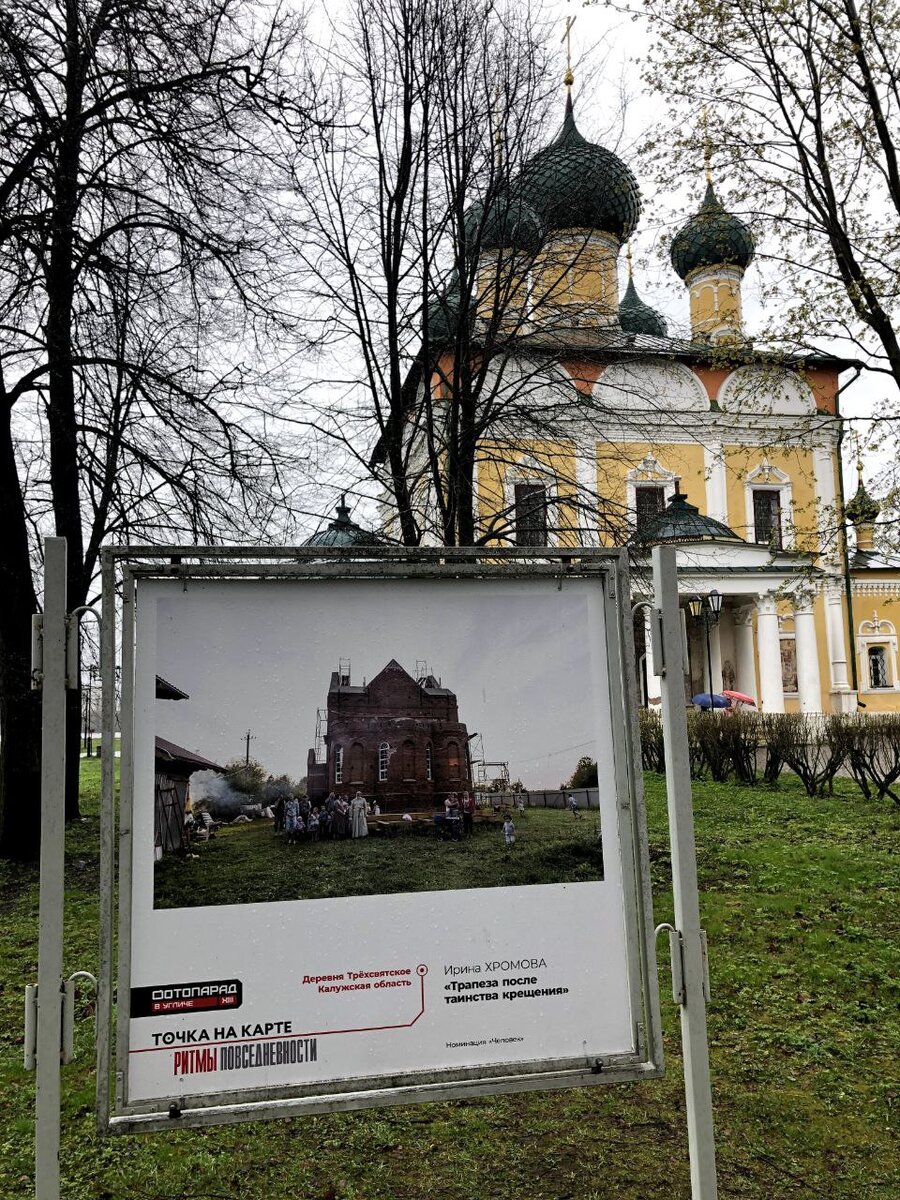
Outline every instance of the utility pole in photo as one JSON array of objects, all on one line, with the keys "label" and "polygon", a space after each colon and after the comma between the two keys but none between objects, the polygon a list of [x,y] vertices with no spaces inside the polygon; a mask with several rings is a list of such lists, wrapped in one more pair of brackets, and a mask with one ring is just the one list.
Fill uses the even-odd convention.
[{"label": "utility pole in photo", "polygon": [[245,743],[245,765],[249,765],[250,761],[250,742],[256,738],[248,728],[244,737]]}]

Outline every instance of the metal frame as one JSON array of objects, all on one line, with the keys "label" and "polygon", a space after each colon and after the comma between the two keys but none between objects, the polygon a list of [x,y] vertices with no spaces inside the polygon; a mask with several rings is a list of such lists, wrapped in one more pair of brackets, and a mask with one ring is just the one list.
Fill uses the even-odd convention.
[{"label": "metal frame", "polygon": [[[628,564],[625,552],[581,548],[441,549],[365,548],[362,561],[359,548],[324,548],[138,546],[106,548],[102,553],[104,618],[101,675],[103,691],[103,784],[101,822],[101,963],[99,985],[97,1060],[97,1121],[101,1132],[171,1129],[175,1125],[204,1125],[479,1095],[655,1078],[662,1074],[663,1062],[646,825],[640,767]],[[611,710],[626,719],[613,721],[613,750],[631,1001],[636,1021],[633,1053],[588,1061],[584,1058],[511,1064],[508,1072],[498,1066],[423,1072],[366,1079],[283,1088],[249,1088],[234,1092],[180,1097],[174,1113],[159,1100],[126,1105],[129,1020],[125,1003],[118,1006],[115,1056],[110,1035],[114,1016],[114,934],[118,901],[118,993],[125,998],[129,990],[131,890],[131,774],[133,730],[134,609],[141,579],[422,579],[523,578],[595,579],[603,591]],[[114,789],[115,655],[114,628],[117,574],[122,578],[122,630],[121,786],[118,827]]]}]

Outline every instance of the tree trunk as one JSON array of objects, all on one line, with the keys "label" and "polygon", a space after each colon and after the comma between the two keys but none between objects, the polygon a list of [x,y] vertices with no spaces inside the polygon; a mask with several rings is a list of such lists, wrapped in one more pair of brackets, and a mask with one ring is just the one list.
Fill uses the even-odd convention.
[{"label": "tree trunk", "polygon": [[31,617],[37,610],[29,556],[25,514],[13,448],[9,408],[4,402],[0,422],[0,524],[3,532],[0,542],[0,740],[0,855],[21,860],[36,858],[39,849],[40,817],[40,693],[31,689]]}]

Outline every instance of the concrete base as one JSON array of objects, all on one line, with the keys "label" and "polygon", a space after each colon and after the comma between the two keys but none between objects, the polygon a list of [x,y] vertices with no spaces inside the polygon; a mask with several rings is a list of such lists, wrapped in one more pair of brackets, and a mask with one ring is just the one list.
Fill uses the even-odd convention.
[{"label": "concrete base", "polygon": [[858,711],[857,700],[857,692],[849,690],[832,690],[830,693],[831,711],[835,713],[847,713],[854,714]]}]

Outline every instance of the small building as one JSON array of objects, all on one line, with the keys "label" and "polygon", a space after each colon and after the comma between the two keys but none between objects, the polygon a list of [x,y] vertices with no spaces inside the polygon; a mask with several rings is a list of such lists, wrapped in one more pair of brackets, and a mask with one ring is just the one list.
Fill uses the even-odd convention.
[{"label": "small building", "polygon": [[[186,842],[184,825],[186,806],[188,801],[190,776],[196,771],[209,770],[224,774],[226,768],[168,740],[157,736],[155,741],[154,840],[156,857],[171,851],[185,848]],[[188,694],[160,676],[156,676],[154,697],[158,700],[181,701],[190,699]]]},{"label": "small building", "polygon": [[439,805],[451,791],[472,790],[468,728],[459,720],[457,696],[430,673],[416,680],[393,658],[368,684],[352,685],[349,673],[333,672],[328,693],[324,761],[320,761],[314,748],[308,751],[307,786],[310,799],[316,804],[333,791],[338,795],[351,796],[359,789],[369,799],[377,799],[383,810]]}]

